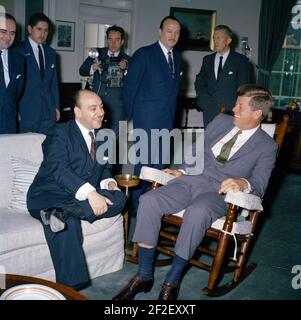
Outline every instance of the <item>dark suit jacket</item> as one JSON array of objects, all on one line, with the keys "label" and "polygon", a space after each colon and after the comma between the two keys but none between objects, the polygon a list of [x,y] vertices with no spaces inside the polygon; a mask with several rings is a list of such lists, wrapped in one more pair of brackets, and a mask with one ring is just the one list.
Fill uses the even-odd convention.
[{"label": "dark suit jacket", "polygon": [[[38,209],[63,206],[68,205],[74,201],[76,192],[84,184],[88,182],[97,189],[101,180],[111,177],[111,166],[107,163],[101,165],[96,161],[92,161],[85,141],[78,126],[74,120],[67,123],[57,124],[49,134],[43,143],[42,147],[43,149],[44,159],[38,172],[27,194],[27,201],[28,209]],[[96,142],[96,149],[100,142]]]},{"label": "dark suit jacket", "polygon": [[197,98],[197,105],[203,109],[204,123],[206,126],[217,114],[220,106],[225,106],[227,111],[231,111],[235,104],[236,100],[236,92],[238,87],[249,82],[249,61],[245,56],[230,50],[229,55],[224,65],[219,81],[216,80],[214,70],[214,64],[216,53],[211,54],[204,57],[202,66],[199,74],[196,76],[195,87]]},{"label": "dark suit jacket", "polygon": [[19,107],[21,116],[20,132],[39,132],[39,127],[41,126],[42,118],[46,116],[52,120],[54,125],[56,120],[56,115],[55,108],[59,109],[59,96],[56,63],[56,53],[52,48],[45,44],[43,44],[43,48],[45,56],[45,67],[44,80],[41,79],[39,67],[34,55],[32,48],[28,39],[28,38],[16,46],[16,50],[24,56],[26,61],[25,70],[25,83],[24,92],[19,103]]},{"label": "dark suit jacket", "polygon": [[175,76],[173,79],[169,66],[162,50],[158,42],[154,44],[138,49],[134,54],[130,62],[127,74],[125,77],[123,89],[123,96],[124,108],[129,118],[133,118],[133,122],[134,128],[142,128],[148,131],[153,128],[161,129],[162,128],[172,129],[175,115],[177,98],[180,85],[180,65],[181,61],[180,54],[173,48],[173,53],[175,72]]},{"label": "dark suit jacket", "polygon": [[277,150],[277,145],[273,139],[264,131],[260,127],[249,139],[224,165],[219,164],[215,159],[214,155],[211,148],[228,133],[234,128],[233,121],[233,117],[225,114],[220,114],[209,124],[205,131],[204,144],[204,169],[201,175],[187,176],[181,176],[179,179],[190,186],[192,190],[196,190],[200,185],[207,184],[206,190],[218,192],[220,185],[225,179],[232,178],[244,178],[248,180],[251,186],[251,193],[263,197],[266,188],[275,162]]},{"label": "dark suit jacket", "polygon": [[0,90],[0,133],[16,133],[17,113],[17,101],[20,96],[22,92],[24,81],[24,61],[23,57],[18,54],[10,48],[8,50],[8,64],[10,81],[6,89],[3,91]]}]

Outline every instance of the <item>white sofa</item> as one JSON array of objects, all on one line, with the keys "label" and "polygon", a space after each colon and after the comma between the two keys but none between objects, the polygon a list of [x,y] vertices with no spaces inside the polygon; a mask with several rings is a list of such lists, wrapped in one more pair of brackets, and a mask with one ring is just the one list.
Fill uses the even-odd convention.
[{"label": "white sofa", "polygon": [[[34,276],[55,281],[55,273],[41,223],[29,215],[26,206],[26,192],[36,173],[43,157],[41,148],[41,144],[46,136],[39,134],[28,133],[22,134],[0,135],[0,272]],[[96,221],[92,224],[82,220],[83,240],[83,246],[91,279],[109,273],[122,269],[124,258],[123,216],[119,215],[115,217]]]}]

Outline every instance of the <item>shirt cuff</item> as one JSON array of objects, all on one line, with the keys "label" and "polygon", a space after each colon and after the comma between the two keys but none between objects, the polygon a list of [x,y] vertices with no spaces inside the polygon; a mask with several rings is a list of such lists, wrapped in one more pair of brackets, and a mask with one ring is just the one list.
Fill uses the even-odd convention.
[{"label": "shirt cuff", "polygon": [[80,187],[76,193],[75,198],[80,201],[88,200],[87,199],[87,197],[89,193],[96,190],[90,183],[86,183]]},{"label": "shirt cuff", "polygon": [[186,175],[186,171],[183,169],[178,169],[176,170],[180,172],[184,175]]},{"label": "shirt cuff", "polygon": [[108,191],[108,186],[109,182],[113,182],[116,183],[117,187],[118,186],[117,181],[112,178],[108,178],[103,180],[100,182],[100,188],[103,189],[107,189]]},{"label": "shirt cuff", "polygon": [[247,184],[248,185],[246,189],[243,190],[244,193],[250,193],[252,189],[250,184],[247,179],[243,178],[240,179],[244,180]]}]

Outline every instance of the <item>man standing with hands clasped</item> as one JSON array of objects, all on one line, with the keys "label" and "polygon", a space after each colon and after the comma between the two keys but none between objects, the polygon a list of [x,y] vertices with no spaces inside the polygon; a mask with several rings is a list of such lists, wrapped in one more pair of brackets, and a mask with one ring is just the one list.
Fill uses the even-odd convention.
[{"label": "man standing with hands clasped", "polygon": [[197,104],[203,111],[203,119],[205,127],[217,114],[220,107],[225,107],[227,111],[231,111],[235,103],[236,97],[236,92],[238,87],[249,82],[249,61],[244,55],[237,53],[233,50],[230,47],[233,37],[233,32],[228,26],[220,25],[215,27],[213,38],[214,41],[215,53],[208,55],[204,57],[202,66],[199,74],[197,74],[195,82],[195,87],[197,98]]}]

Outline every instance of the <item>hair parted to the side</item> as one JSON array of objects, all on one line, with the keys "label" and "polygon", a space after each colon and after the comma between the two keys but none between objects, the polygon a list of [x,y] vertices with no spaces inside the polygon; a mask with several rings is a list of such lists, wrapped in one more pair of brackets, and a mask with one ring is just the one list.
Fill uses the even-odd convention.
[{"label": "hair parted to the side", "polygon": [[113,32],[120,32],[121,36],[122,41],[123,40],[125,36],[125,32],[123,28],[119,26],[115,25],[114,25],[110,27],[106,30],[106,34],[107,38],[109,37],[109,33],[112,31]]},{"label": "hair parted to the side", "polygon": [[249,105],[253,111],[260,110],[262,111],[262,114],[264,118],[268,113],[269,112],[273,102],[273,99],[271,94],[269,90],[261,86],[260,86],[253,84],[245,84],[241,86],[240,86],[237,91],[237,96],[251,97],[250,102],[249,100]]},{"label": "hair parted to the side", "polygon": [[46,22],[50,27],[50,19],[43,13],[36,13],[32,15],[31,15],[29,19],[29,23],[28,23],[32,28],[38,24],[40,22]]},{"label": "hair parted to the side", "polygon": [[214,31],[223,30],[224,30],[224,31],[229,38],[233,39],[234,35],[233,32],[228,26],[224,25],[219,25],[215,27],[214,30]]},{"label": "hair parted to the side", "polygon": [[163,29],[164,23],[166,20],[170,19],[178,22],[181,28],[181,24],[180,22],[176,17],[172,16],[169,15],[169,16],[164,17],[161,22],[160,25],[160,29]]}]

